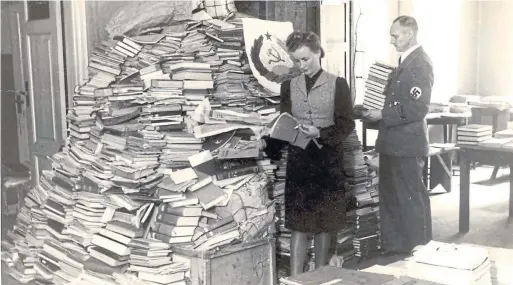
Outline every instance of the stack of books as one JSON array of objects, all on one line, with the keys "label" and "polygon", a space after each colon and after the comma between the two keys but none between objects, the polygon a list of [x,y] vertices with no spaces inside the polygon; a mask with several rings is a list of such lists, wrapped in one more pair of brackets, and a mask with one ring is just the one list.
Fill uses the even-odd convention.
[{"label": "stack of books", "polygon": [[155,282],[161,284],[186,284],[185,279],[185,275],[191,265],[186,262],[175,259],[168,243],[156,241],[152,239],[137,238],[132,240],[130,244],[131,250],[128,262],[129,264],[128,270],[131,272],[136,273],[139,279],[151,282]]},{"label": "stack of books", "polygon": [[494,135],[495,138],[502,139],[513,139],[513,129],[505,129],[501,131],[497,131]]},{"label": "stack of books", "polygon": [[275,222],[277,230],[276,241],[276,248],[277,254],[282,255],[286,255],[290,254],[290,232],[285,226],[285,193],[286,177],[287,155],[288,151],[285,147],[282,151],[282,155],[281,159],[277,161],[273,161],[273,164],[277,166],[275,173],[276,179],[270,192],[270,198],[275,201],[276,217],[276,222]]},{"label": "stack of books", "polygon": [[353,241],[353,245],[355,249],[355,256],[359,258],[365,258],[377,256],[381,248],[379,224],[379,207],[370,207],[359,208],[355,210],[354,215],[356,228],[356,232]]},{"label": "stack of books", "polygon": [[220,23],[216,20],[182,21],[162,28],[160,32],[131,37],[119,37],[103,42],[92,50],[89,67],[89,81],[76,89],[68,116],[70,134],[63,149],[52,156],[52,170],[42,171],[39,185],[30,190],[17,217],[17,223],[8,236],[11,241],[3,244],[9,251],[2,255],[12,276],[23,282],[34,280],[66,284],[78,279],[97,284],[131,284],[137,280],[162,284],[183,284],[189,264],[174,260],[169,248],[179,246],[202,251],[229,245],[235,241],[244,242],[270,237],[274,230],[274,203],[268,197],[269,177],[276,167],[260,151],[259,140],[266,132],[267,126],[279,113],[275,94],[264,94],[251,75],[242,39],[242,25],[238,19]]},{"label": "stack of books", "polygon": [[492,138],[492,133],[493,129],[492,126],[487,125],[473,124],[462,126],[458,127],[457,132],[457,144],[462,145],[477,145],[481,142],[488,140]]},{"label": "stack of books", "polygon": [[354,236],[355,238],[356,227],[354,222],[348,222],[346,227],[341,231],[336,234],[336,240],[334,252],[335,252],[334,258],[336,261],[331,262],[330,265],[340,267],[347,263],[351,261],[355,258],[356,252],[353,242]]},{"label": "stack of books", "polygon": [[[344,161],[344,178],[340,180],[345,182],[343,186],[346,191],[346,200],[350,201],[346,207],[349,214],[356,206],[357,197],[361,197],[357,194],[364,191],[368,181],[367,176],[367,167],[363,158],[362,150],[362,146],[355,130],[343,141]],[[350,216],[348,218],[348,226],[336,235],[337,240],[336,245],[335,252],[340,264],[342,264],[354,258],[356,252],[353,245],[353,240],[355,236],[356,228],[354,217]]]},{"label": "stack of books", "polygon": [[359,140],[356,130],[355,129],[343,142],[343,150],[344,154],[343,158],[345,179],[346,179],[346,191],[353,193],[357,193],[359,188],[365,187],[368,180],[368,169],[364,159],[363,152],[362,144]]},{"label": "stack of books", "polygon": [[[496,148],[499,143],[501,148],[510,150],[513,149],[513,130],[511,129],[504,129],[506,130],[499,131],[494,134],[494,139],[496,143],[492,146]],[[483,142],[486,143],[487,141]]]},{"label": "stack of books", "polygon": [[369,167],[366,155],[362,151],[362,146],[355,131],[346,138],[343,143],[344,151],[344,170],[346,178],[345,186],[348,203],[348,228],[338,234],[337,255],[343,258],[345,262],[350,260],[354,257],[360,258],[371,257],[377,254],[380,248],[379,229],[379,199],[377,173],[373,168]]},{"label": "stack of books", "polygon": [[407,275],[411,277],[438,283],[443,284],[487,285],[492,285],[499,284],[497,278],[497,270],[493,261],[490,260],[488,252],[485,248],[471,245],[458,245],[432,241],[423,246],[419,246],[414,249],[412,258],[407,264]]},{"label": "stack of books", "polygon": [[388,82],[394,69],[394,68],[383,63],[375,62],[370,68],[368,76],[365,82],[365,90],[363,106],[367,109],[381,109],[384,107],[387,88]]}]

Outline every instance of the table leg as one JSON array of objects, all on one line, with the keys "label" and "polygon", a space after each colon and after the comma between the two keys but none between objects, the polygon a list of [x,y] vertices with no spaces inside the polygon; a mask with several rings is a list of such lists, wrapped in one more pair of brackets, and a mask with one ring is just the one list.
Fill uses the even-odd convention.
[{"label": "table leg", "polygon": [[459,233],[465,233],[469,231],[469,216],[470,182],[470,161],[465,157],[465,153],[461,151],[460,156],[460,194],[459,217]]},{"label": "table leg", "polygon": [[495,165],[497,166],[494,166],[494,168],[490,178],[492,180],[497,178],[498,170],[499,170],[499,166]]},{"label": "table leg", "polygon": [[[493,117],[493,127],[492,134],[493,132],[494,136],[498,129],[498,118],[499,114],[497,113],[495,113]],[[499,168],[499,166],[497,165],[495,165],[492,174],[490,178],[491,180],[496,179]]]},{"label": "table leg", "polygon": [[509,173],[510,179],[510,189],[509,206],[509,217],[513,217],[513,165],[510,165],[510,175]]},{"label": "table leg", "polygon": [[454,126],[456,126],[452,124],[448,126],[448,143],[453,143],[453,138]]},{"label": "table leg", "polygon": [[497,113],[496,112],[493,116],[493,121],[492,132],[495,136],[496,131],[497,133],[498,127],[498,118],[499,114]]},{"label": "table leg", "polygon": [[444,143],[448,143],[448,126],[447,124],[443,124],[443,137]]}]

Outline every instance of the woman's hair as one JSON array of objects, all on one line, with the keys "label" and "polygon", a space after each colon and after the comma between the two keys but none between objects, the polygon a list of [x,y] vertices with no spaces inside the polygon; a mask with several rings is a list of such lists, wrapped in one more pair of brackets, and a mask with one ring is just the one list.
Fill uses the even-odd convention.
[{"label": "woman's hair", "polygon": [[315,33],[311,32],[299,32],[295,31],[288,36],[286,40],[286,46],[289,52],[293,52],[300,48],[304,46],[309,47],[312,52],[317,53],[320,51],[320,58],[323,58],[325,54],[323,49],[321,46],[319,37]]}]

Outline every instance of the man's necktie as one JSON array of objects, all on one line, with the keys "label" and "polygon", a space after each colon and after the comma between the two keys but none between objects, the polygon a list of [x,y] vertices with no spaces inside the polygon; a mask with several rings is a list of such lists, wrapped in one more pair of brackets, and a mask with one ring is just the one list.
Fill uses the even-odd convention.
[{"label": "man's necktie", "polygon": [[401,63],[401,57],[399,57],[398,62],[398,67]]}]

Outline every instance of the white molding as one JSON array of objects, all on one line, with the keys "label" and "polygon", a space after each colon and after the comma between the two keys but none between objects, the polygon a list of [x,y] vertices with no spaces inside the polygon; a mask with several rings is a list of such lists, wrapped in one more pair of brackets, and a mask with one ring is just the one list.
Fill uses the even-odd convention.
[{"label": "white molding", "polygon": [[482,93],[480,89],[481,87],[481,78],[480,74],[481,70],[480,66],[481,58],[481,52],[482,26],[481,28],[482,22],[482,2],[478,0],[477,7],[477,20],[476,22],[477,28],[476,34],[477,33],[476,39],[477,37],[476,52],[476,57],[477,59],[475,65],[475,90],[474,94],[481,96],[482,96]]},{"label": "white molding", "polygon": [[88,75],[87,71],[88,61],[87,32],[85,0],[74,0],[72,1],[63,1],[64,9],[64,17],[63,21],[66,23],[64,33],[65,31],[66,61],[67,83],[68,90],[67,94],[68,106],[71,106],[72,102],[72,96],[74,93],[74,87],[77,85],[82,85],[87,81]]},{"label": "white molding", "polygon": [[[320,11],[320,29],[321,45],[324,49],[325,53],[325,57],[321,60],[323,68],[327,71],[342,77],[346,77],[349,85],[350,83],[349,79],[351,71],[350,64],[350,42],[349,42],[351,30],[349,20],[349,7],[344,11],[344,5],[349,5],[349,1],[345,1],[335,5],[329,4],[321,4]],[[344,56],[344,52],[347,52],[347,57]]]}]

